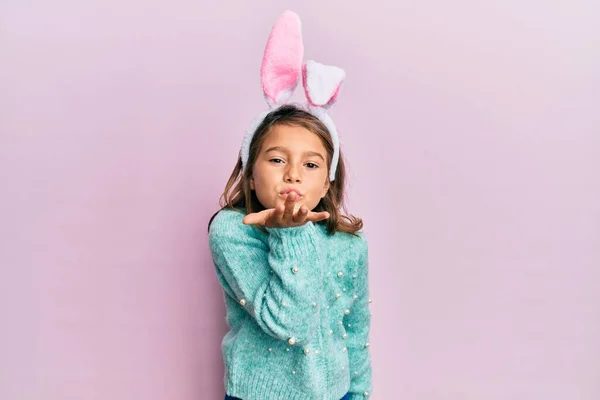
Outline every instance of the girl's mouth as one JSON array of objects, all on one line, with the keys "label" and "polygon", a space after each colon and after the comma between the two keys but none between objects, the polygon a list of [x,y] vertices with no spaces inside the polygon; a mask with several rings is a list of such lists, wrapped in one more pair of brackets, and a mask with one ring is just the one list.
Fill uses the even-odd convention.
[{"label": "girl's mouth", "polygon": [[287,189],[285,189],[280,192],[280,196],[281,194],[282,196],[291,192],[295,192],[296,193],[298,197],[302,197],[302,195],[297,189],[289,188]]}]

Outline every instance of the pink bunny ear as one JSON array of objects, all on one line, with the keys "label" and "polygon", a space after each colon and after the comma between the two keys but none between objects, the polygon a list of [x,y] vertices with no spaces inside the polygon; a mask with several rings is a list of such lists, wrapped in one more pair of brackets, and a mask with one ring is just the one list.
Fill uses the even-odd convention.
[{"label": "pink bunny ear", "polygon": [[309,60],[303,66],[302,72],[303,76],[303,82],[306,98],[311,106],[317,106],[327,108],[334,104],[337,99],[341,86],[346,76],[345,71],[338,67],[325,65]]},{"label": "pink bunny ear", "polygon": [[286,102],[291,97],[300,77],[304,50],[301,32],[301,23],[297,14],[288,10],[283,13],[276,22],[271,31],[265,50],[261,70],[261,77],[262,87],[267,101],[271,107]]}]

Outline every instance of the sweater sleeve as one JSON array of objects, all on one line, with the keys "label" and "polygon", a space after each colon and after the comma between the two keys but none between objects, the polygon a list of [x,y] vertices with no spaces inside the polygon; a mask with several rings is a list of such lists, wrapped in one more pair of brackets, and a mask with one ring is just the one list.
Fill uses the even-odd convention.
[{"label": "sweater sleeve", "polygon": [[262,330],[271,336],[289,343],[303,345],[310,342],[317,330],[318,320],[316,304],[323,280],[322,257],[316,244],[316,229],[311,221],[299,227],[281,228],[267,228],[269,235],[266,241],[258,237],[257,228],[242,223],[244,214],[227,210],[219,212],[212,222],[209,234],[209,241],[215,266],[223,281],[226,293],[234,298],[251,316]]},{"label": "sweater sleeve", "polygon": [[350,395],[350,400],[364,399],[370,395],[372,388],[372,377],[371,358],[369,348],[369,339],[371,316],[369,308],[368,251],[367,243],[363,235],[361,236],[356,274],[355,290],[358,297],[349,314],[344,316],[344,323],[348,336],[346,346],[348,350],[351,379],[351,383],[349,391]]}]

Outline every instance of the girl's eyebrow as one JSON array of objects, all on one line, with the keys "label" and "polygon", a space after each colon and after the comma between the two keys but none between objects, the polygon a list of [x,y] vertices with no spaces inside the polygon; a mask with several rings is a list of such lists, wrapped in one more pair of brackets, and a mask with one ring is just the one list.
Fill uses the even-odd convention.
[{"label": "girl's eyebrow", "polygon": [[[278,151],[286,153],[288,153],[288,151],[285,147],[279,146],[273,146],[266,150],[265,153],[268,153],[272,151]],[[307,151],[302,155],[309,156],[315,156],[321,158],[324,162],[325,160],[323,156],[319,153],[314,151]]]}]

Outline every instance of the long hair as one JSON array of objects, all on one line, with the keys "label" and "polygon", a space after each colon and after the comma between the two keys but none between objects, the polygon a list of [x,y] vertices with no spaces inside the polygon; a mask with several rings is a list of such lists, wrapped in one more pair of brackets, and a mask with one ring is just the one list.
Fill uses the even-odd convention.
[{"label": "long hair", "polygon": [[[244,171],[240,156],[219,200],[220,210],[213,215],[209,222],[209,227],[217,213],[224,209],[235,209],[243,211],[248,214],[261,211],[266,209],[259,201],[254,191],[251,190],[249,182],[252,175],[252,169],[265,139],[273,126],[280,124],[285,125],[302,127],[319,136],[327,152],[328,158],[327,164],[329,169],[334,150],[332,139],[327,128],[319,119],[308,112],[293,105],[284,105],[269,113],[255,131],[250,146],[247,166]],[[318,212],[327,211],[330,217],[317,223],[325,224],[328,234],[343,232],[354,234],[363,227],[362,219],[347,214],[345,203],[345,185],[346,173],[344,160],[340,149],[339,160],[334,181],[330,183],[330,187],[326,194],[312,211]]]}]

